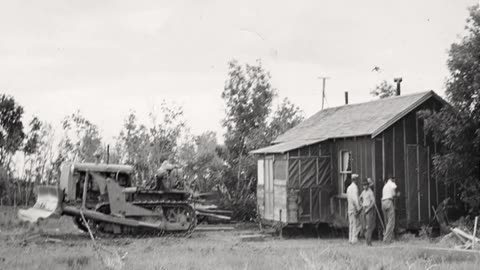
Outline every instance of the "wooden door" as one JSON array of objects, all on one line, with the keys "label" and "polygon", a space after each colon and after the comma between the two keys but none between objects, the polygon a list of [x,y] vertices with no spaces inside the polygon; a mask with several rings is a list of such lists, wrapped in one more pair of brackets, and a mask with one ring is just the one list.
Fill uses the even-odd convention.
[{"label": "wooden door", "polygon": [[417,223],[418,222],[426,222],[429,218],[429,208],[430,208],[428,195],[429,189],[429,169],[428,162],[429,158],[428,147],[416,145],[408,145],[407,148],[407,188],[408,186],[407,203],[408,207],[407,214],[407,219],[411,222]]},{"label": "wooden door", "polygon": [[429,179],[429,171],[428,173],[429,165],[428,167],[429,152],[428,147],[418,146],[418,155],[419,159],[418,168],[419,196],[420,212],[420,221],[424,222],[428,222],[429,220],[430,205],[429,198],[430,183]]},{"label": "wooden door", "polygon": [[286,187],[287,169],[287,160],[280,157],[276,157],[273,164],[273,181],[274,203],[274,220],[276,221],[287,222],[287,191]]},{"label": "wooden door", "polygon": [[264,179],[265,175],[264,170],[264,162],[263,158],[257,160],[257,209],[261,218],[265,218],[265,183]]},{"label": "wooden door", "polygon": [[273,220],[274,218],[274,191],[273,170],[273,157],[267,157],[265,160],[264,168],[265,194],[265,219],[269,220]]},{"label": "wooden door", "polygon": [[419,193],[418,185],[417,168],[417,145],[407,145],[407,177],[406,179],[408,191],[407,198],[407,218],[408,222],[415,222],[419,221],[419,206],[418,201],[419,201],[418,197]]}]

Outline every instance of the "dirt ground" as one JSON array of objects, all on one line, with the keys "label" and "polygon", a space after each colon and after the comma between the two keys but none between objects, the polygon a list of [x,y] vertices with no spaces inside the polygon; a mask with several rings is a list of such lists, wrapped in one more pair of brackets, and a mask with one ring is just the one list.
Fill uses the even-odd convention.
[{"label": "dirt ground", "polygon": [[366,247],[363,242],[352,246],[344,238],[291,236],[287,238],[272,237],[258,241],[242,241],[243,236],[260,233],[255,227],[243,224],[229,231],[196,231],[189,237],[168,236],[152,238],[138,238],[126,237],[110,239],[97,239],[97,245],[93,244],[88,235],[77,230],[68,216],[57,220],[50,220],[39,225],[24,224],[15,219],[15,210],[3,207],[0,211],[0,269],[154,269],[158,270],[175,269],[480,269],[480,252],[464,252],[443,248],[434,240],[423,240],[412,238],[398,241],[390,245],[384,245],[376,240],[373,247]]}]

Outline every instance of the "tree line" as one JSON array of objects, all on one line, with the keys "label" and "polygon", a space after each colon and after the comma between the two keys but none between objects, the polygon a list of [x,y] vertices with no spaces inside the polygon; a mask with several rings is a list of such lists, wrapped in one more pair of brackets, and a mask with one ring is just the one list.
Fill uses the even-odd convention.
[{"label": "tree line", "polygon": [[[196,192],[207,192],[215,190],[221,193],[223,205],[235,209],[236,218],[249,219],[255,216],[256,166],[255,158],[249,155],[249,151],[269,144],[279,134],[294,126],[303,120],[303,112],[285,97],[275,109],[274,102],[278,97],[276,89],[270,84],[271,75],[264,69],[260,61],[243,65],[234,60],[229,63],[227,79],[221,95],[225,103],[225,116],[222,124],[225,129],[224,144],[218,144],[216,132],[206,131],[198,136],[190,134],[184,116],[182,107],[169,105],[165,101],[160,104],[160,114],[150,113],[147,123],[141,123],[135,111],[128,112],[120,132],[115,138],[114,144],[109,146],[109,163],[131,164],[134,168],[137,185],[141,185],[153,177],[156,171],[165,160],[178,165],[183,171],[186,189]],[[52,125],[35,117],[26,125],[23,108],[12,96],[0,95],[0,204],[31,204],[34,199],[34,186],[40,184],[55,184],[59,178],[61,164],[65,162],[95,162],[97,155],[103,156],[105,162],[107,145],[102,137],[98,126],[89,120],[79,111],[66,116],[61,122],[61,130],[54,130]],[[19,154],[23,156],[23,164],[15,164],[13,157]],[[24,172],[18,172],[18,168],[24,168]]]},{"label": "tree line", "polygon": [[[270,83],[271,77],[260,62],[242,65],[236,61],[230,61],[227,78],[221,95],[225,105],[225,114],[222,124],[226,131],[223,135],[224,144],[218,144],[215,132],[209,131],[197,136],[189,134],[181,107],[171,106],[165,102],[160,105],[161,118],[152,113],[147,124],[139,122],[136,114],[133,110],[126,117],[121,131],[111,149],[110,162],[133,165],[139,183],[152,177],[163,161],[169,160],[180,165],[184,170],[187,186],[193,190],[204,192],[214,189],[221,190],[224,204],[235,210],[236,219],[250,219],[255,217],[256,161],[250,151],[270,144],[277,136],[303,120],[303,112],[286,98],[274,109],[274,100],[278,98],[277,91]],[[447,66],[450,74],[445,85],[445,92],[448,103],[438,111],[423,111],[421,115],[425,121],[425,132],[431,135],[442,146],[433,159],[434,177],[447,183],[456,185],[461,199],[469,208],[472,213],[480,213],[480,14],[477,5],[471,9],[466,28],[467,34],[458,42],[452,44],[448,52]],[[94,162],[94,154],[106,148],[98,128],[78,111],[63,118],[61,134],[56,134],[51,125],[35,117],[27,123],[23,120],[23,108],[10,96],[0,95],[0,204],[30,203],[34,184],[53,183],[59,178],[59,166],[65,161]],[[11,157],[19,152],[23,152],[25,173],[21,180],[15,176]],[[394,87],[384,82],[371,91],[373,95],[383,98],[393,95]],[[54,148],[55,136],[61,136],[60,144]]]}]

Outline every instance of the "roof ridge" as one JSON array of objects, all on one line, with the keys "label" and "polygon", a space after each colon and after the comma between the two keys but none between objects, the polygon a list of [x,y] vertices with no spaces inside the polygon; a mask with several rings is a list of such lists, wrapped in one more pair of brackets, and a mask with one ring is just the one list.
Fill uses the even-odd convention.
[{"label": "roof ridge", "polygon": [[429,90],[427,91],[418,92],[414,93],[410,93],[405,95],[396,96],[398,95],[388,97],[386,98],[381,98],[363,102],[358,103],[346,104],[341,105],[333,107],[330,107],[323,110],[321,110],[314,114],[312,116],[318,113],[326,110],[335,109],[342,107],[351,106],[356,106],[361,105],[378,102],[382,102],[388,100],[396,99],[413,96],[416,95],[425,95],[428,93],[434,92],[433,90]]},{"label": "roof ridge", "polygon": [[[335,134],[342,137],[358,134],[364,135],[368,134],[372,135],[377,133],[384,128],[385,124],[391,124],[397,117],[403,115],[419,104],[417,103],[436,95],[434,91],[424,91],[400,96],[396,96],[382,99],[378,99],[366,102],[346,105],[321,110],[312,115],[295,127],[286,131],[274,140],[275,144],[283,142],[288,138],[293,139],[293,136],[299,136],[303,139],[309,138],[311,139],[315,138],[314,133],[323,138],[327,133],[329,138]],[[366,120],[361,128],[354,132],[349,126],[357,125],[347,120],[342,120],[336,121],[335,117],[339,115],[343,115],[343,117],[348,117],[344,112],[355,112],[365,114]],[[319,122],[328,123],[328,126],[324,126],[318,125]],[[340,130],[334,131],[328,129],[333,126]],[[355,118],[359,115],[351,115]],[[322,132],[319,128],[326,130]],[[378,110],[374,113],[372,110]]]}]

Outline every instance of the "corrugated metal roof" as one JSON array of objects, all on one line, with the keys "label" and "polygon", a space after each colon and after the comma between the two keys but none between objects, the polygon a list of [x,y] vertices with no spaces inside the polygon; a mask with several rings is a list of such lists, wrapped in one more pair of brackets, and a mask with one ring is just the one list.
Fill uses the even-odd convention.
[{"label": "corrugated metal roof", "polygon": [[253,151],[250,153],[281,153],[272,151],[287,151],[328,139],[359,136],[370,136],[375,137],[397,121],[431,97],[435,98],[441,102],[446,103],[442,98],[437,95],[432,91],[393,97],[371,101],[366,103],[352,104],[321,110],[295,127],[282,134],[274,141],[275,145]]}]

